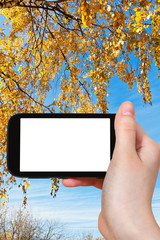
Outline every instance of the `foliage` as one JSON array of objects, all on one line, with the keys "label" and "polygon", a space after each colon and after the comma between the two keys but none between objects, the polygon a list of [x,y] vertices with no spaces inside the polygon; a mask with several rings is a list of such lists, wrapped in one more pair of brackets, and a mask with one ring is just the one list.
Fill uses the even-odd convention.
[{"label": "foliage", "polygon": [[81,233],[81,236],[76,240],[104,240],[103,236],[102,238],[97,237],[95,238],[92,233],[87,233],[83,232],[85,233]]},{"label": "foliage", "polygon": [[68,239],[64,230],[64,226],[61,224],[55,221],[50,221],[46,220],[46,221],[39,220],[33,217],[31,213],[26,209],[21,208],[17,210],[11,211],[11,209],[5,208],[0,208],[0,239],[3,240],[17,240],[21,239],[28,240],[54,240],[52,239],[61,240]]},{"label": "foliage", "polygon": [[29,210],[25,207],[25,208],[14,209],[10,209],[5,206],[4,208],[0,207],[0,239],[3,240],[21,240],[19,239],[26,240],[70,240],[68,239],[77,240],[103,240],[103,238],[95,238],[91,233],[87,233],[83,232],[79,238],[78,234],[74,233],[74,234],[66,231],[65,225],[59,222],[50,220],[43,220],[35,218],[33,216]]},{"label": "foliage", "polygon": [[[6,196],[7,188],[16,182],[15,178],[8,174],[6,163],[6,154],[7,126],[9,118],[14,114],[20,112],[49,112],[53,113],[59,111],[64,113],[71,112],[99,112],[106,113],[108,110],[108,87],[113,76],[118,76],[120,80],[128,84],[130,90],[137,85],[137,90],[143,97],[144,102],[152,105],[150,88],[148,74],[154,59],[158,68],[160,71],[160,0],[156,0],[152,2],[148,0],[77,0],[73,1],[59,0],[55,1],[37,0],[0,0],[0,14],[4,17],[5,23],[0,29],[0,133],[0,161],[1,167],[0,180],[1,184],[0,197],[2,198]],[[47,93],[53,89],[57,89],[50,104],[46,106],[45,101]],[[26,193],[27,181],[22,181],[21,186],[24,193]],[[51,193],[53,194],[54,185],[58,181],[53,179]],[[58,185],[54,188],[58,190]]]}]

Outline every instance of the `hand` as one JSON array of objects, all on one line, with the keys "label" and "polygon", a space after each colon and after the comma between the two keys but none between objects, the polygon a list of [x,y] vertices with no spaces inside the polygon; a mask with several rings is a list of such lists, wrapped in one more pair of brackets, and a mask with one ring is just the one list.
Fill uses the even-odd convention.
[{"label": "hand", "polygon": [[101,212],[99,216],[98,226],[101,233],[107,240],[143,240],[141,239],[150,240],[156,240],[160,239],[160,229],[154,218],[151,205],[153,193],[160,165],[160,146],[146,134],[139,124],[136,122],[134,108],[133,104],[129,102],[125,102],[120,107],[116,115],[115,121],[116,143],[112,159],[111,161],[104,180],[90,179],[63,179],[63,185],[67,187],[86,186],[94,186],[98,188],[102,188],[102,201]]}]

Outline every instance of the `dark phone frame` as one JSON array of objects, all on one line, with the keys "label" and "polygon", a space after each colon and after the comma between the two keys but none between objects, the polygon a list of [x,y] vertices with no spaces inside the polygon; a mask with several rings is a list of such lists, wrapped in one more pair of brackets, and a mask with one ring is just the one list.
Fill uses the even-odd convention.
[{"label": "dark phone frame", "polygon": [[23,118],[110,118],[110,159],[112,159],[113,152],[115,144],[115,137],[114,124],[115,114],[111,114],[91,113],[52,113],[44,113],[46,114],[40,113],[18,113],[20,114],[16,114],[11,117],[8,123],[7,136],[7,163],[8,171],[13,175],[17,177],[38,178],[49,178],[53,177],[62,178],[98,178],[103,179],[105,176],[106,172],[20,172],[20,119]]}]

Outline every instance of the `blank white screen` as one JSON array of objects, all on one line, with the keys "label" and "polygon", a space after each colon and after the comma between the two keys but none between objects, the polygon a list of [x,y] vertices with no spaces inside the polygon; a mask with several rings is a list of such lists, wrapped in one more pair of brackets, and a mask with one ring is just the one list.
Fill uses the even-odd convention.
[{"label": "blank white screen", "polygon": [[89,172],[96,171],[107,171],[110,160],[110,118],[27,118],[21,118],[20,123],[20,171],[23,172],[27,171],[32,172],[56,172],[56,171],[60,172],[85,171]]}]

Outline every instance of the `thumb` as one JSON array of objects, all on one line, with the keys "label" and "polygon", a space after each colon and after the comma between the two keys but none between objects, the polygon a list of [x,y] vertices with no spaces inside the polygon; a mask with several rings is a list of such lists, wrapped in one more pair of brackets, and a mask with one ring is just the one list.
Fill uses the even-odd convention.
[{"label": "thumb", "polygon": [[116,143],[116,150],[120,150],[120,152],[126,153],[130,152],[131,153],[136,152],[136,127],[135,112],[133,104],[130,102],[123,102],[117,112],[115,120],[115,125]]}]

